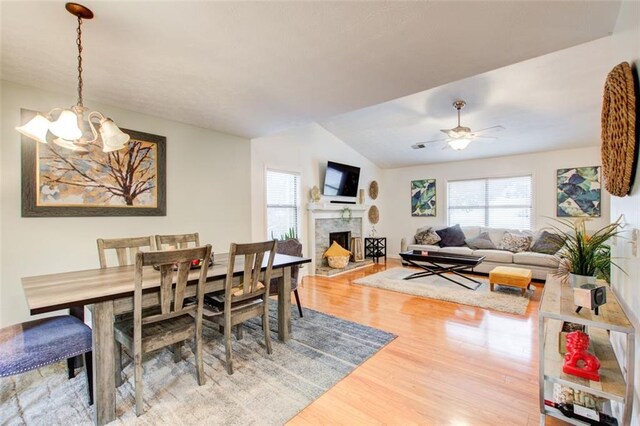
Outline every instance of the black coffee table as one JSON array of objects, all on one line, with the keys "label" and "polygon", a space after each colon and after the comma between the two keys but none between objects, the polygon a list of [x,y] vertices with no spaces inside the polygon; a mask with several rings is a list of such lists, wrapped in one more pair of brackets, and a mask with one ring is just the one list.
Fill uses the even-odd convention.
[{"label": "black coffee table", "polygon": [[[420,251],[421,250],[413,250],[399,253],[404,262],[424,270],[410,275],[403,279],[408,280],[433,275],[437,275],[451,282],[471,290],[476,290],[482,283],[458,272],[459,271],[475,267],[483,262],[484,256],[477,256]],[[473,287],[443,274],[445,273],[451,273],[474,283]]]}]

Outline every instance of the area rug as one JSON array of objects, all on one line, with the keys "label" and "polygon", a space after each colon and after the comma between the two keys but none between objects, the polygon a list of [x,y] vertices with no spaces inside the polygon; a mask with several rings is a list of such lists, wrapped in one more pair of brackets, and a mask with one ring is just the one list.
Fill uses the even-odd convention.
[{"label": "area rug", "polygon": [[[494,292],[489,291],[488,279],[476,276],[472,277],[483,284],[475,291],[464,288],[438,276],[431,276],[408,280],[403,280],[404,277],[416,272],[416,269],[404,268],[393,268],[354,281],[355,284],[385,289],[418,296],[452,302],[504,312],[522,315],[526,312],[530,297],[534,290],[530,289],[525,293],[525,297],[521,297],[521,289],[505,286],[494,286]],[[447,274],[467,284],[474,284],[452,274]]]},{"label": "area rug", "polygon": [[[145,413],[137,418],[135,414],[133,367],[130,363],[124,370],[125,383],[117,389],[117,420],[112,424],[163,425],[277,425],[285,423],[396,337],[392,334],[304,308],[304,318],[300,318],[294,305],[292,309],[292,339],[287,345],[277,340],[276,327],[272,327],[273,354],[267,356],[259,319],[246,323],[242,341],[233,340],[234,375],[227,375],[224,365],[225,354],[222,336],[210,327],[205,327],[204,363],[207,383],[202,386],[197,386],[194,359],[190,344],[183,346],[182,362],[174,363],[172,352],[165,349],[145,357],[143,381]],[[95,409],[87,405],[86,379],[84,370],[73,379],[67,381],[65,361],[57,364],[12,377],[0,379],[0,425],[91,425]],[[272,324],[276,324],[275,305],[272,301]]]}]

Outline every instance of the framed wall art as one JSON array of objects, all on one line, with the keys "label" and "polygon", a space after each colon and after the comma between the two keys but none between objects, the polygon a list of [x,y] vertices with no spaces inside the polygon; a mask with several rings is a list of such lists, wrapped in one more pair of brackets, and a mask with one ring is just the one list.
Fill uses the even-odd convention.
[{"label": "framed wall art", "polygon": [[417,216],[436,217],[436,179],[425,179],[423,180],[415,180],[411,182],[411,211],[412,216]]},{"label": "framed wall art", "polygon": [[[22,136],[22,217],[51,217],[106,216],[166,216],[166,137],[125,129],[121,129],[132,138],[125,149],[104,153],[100,145],[87,144],[88,153],[78,153],[51,143],[43,144]],[[26,116],[30,111],[23,110],[23,122]]]},{"label": "framed wall art", "polygon": [[593,166],[591,167],[581,167],[561,169],[557,170],[557,217],[600,217],[601,213],[601,191],[600,166]]}]

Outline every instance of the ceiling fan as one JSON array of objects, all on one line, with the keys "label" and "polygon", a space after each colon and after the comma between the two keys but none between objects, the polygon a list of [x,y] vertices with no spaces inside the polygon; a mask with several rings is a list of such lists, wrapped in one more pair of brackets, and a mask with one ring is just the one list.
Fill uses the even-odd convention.
[{"label": "ceiling fan", "polygon": [[412,149],[421,149],[426,147],[426,144],[438,142],[447,142],[447,145],[443,148],[450,147],[455,150],[464,150],[473,140],[480,139],[497,139],[494,137],[486,136],[482,135],[487,132],[504,130],[504,127],[499,125],[473,131],[469,127],[461,126],[460,121],[460,111],[467,103],[463,100],[458,100],[453,103],[454,108],[456,108],[458,116],[458,123],[456,127],[449,129],[444,129],[440,130],[448,136],[445,138],[421,142],[412,145]]}]

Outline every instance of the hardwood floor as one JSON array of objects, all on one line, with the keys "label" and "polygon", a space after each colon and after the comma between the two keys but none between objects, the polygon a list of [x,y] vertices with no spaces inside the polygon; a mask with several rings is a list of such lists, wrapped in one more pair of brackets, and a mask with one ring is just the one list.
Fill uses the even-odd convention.
[{"label": "hardwood floor", "polygon": [[[352,284],[358,278],[400,265],[399,260],[389,259],[387,266],[383,263],[330,278],[315,276],[305,277],[299,290],[303,306],[394,333],[398,337],[291,420],[289,425],[326,424],[404,424],[451,425],[538,425],[540,420],[538,406],[537,311],[542,289],[539,283],[525,315],[519,316]],[[547,425],[557,425],[566,423],[549,419]]]}]

